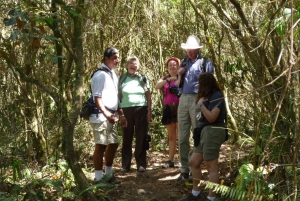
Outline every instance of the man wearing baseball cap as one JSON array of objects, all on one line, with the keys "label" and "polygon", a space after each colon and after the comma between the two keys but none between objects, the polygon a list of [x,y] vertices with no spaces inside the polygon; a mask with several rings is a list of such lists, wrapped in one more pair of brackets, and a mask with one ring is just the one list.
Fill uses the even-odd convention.
[{"label": "man wearing baseball cap", "polygon": [[[196,128],[196,115],[201,111],[196,105],[196,96],[198,89],[198,79],[201,73],[205,72],[214,73],[213,63],[208,59],[201,56],[200,49],[204,46],[200,45],[200,40],[196,35],[192,35],[187,38],[186,43],[181,43],[181,48],[185,50],[187,55],[181,62],[181,65],[178,71],[180,78],[180,87],[182,91],[178,108],[178,120],[179,142],[178,140],[179,148],[179,152],[181,167],[181,173],[177,180],[178,181],[187,181],[189,178],[189,174],[190,170],[189,165],[189,157],[192,153],[189,140],[192,126],[192,129]],[[200,197],[200,191],[193,192],[195,200],[196,198]]]}]

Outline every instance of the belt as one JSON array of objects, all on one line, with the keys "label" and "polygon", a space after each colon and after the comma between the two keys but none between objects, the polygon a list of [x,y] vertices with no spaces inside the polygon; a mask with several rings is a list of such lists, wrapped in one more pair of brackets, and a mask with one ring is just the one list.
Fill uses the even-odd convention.
[{"label": "belt", "polygon": [[194,93],[192,94],[182,94],[182,96],[194,96],[198,94]]},{"label": "belt", "polygon": [[173,103],[169,104],[165,104],[166,107],[166,105],[171,106],[175,106],[179,104],[180,103]]},{"label": "belt", "polygon": [[117,111],[115,110],[110,109],[106,107],[104,108],[113,114]]}]

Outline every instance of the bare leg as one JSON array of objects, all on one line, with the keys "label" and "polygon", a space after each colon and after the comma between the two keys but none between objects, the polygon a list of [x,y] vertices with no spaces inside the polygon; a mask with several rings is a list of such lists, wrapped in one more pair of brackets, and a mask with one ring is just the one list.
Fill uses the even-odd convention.
[{"label": "bare leg", "polygon": [[177,127],[177,123],[171,123],[173,124],[166,125],[167,131],[168,131],[169,141],[169,158],[172,162],[173,161],[175,153],[176,153],[176,143]]},{"label": "bare leg", "polygon": [[93,157],[93,161],[95,170],[102,170],[103,168],[103,158],[106,147],[106,145],[97,144],[96,143],[94,152]]},{"label": "bare leg", "polygon": [[[219,174],[218,163],[218,159],[214,159],[212,160],[206,161],[207,168],[209,175],[209,182],[217,183],[218,185],[219,181]],[[216,195],[215,191],[214,193],[212,188],[211,190],[210,188],[209,192],[209,196],[211,197],[215,197]]]},{"label": "bare leg", "polygon": [[112,166],[116,151],[118,147],[118,144],[109,144],[107,147],[107,149],[105,153],[105,165],[110,167]]},{"label": "bare leg", "polygon": [[200,187],[198,187],[199,182],[201,179],[202,175],[201,168],[201,164],[202,164],[204,160],[203,159],[203,154],[201,153],[196,153],[194,151],[189,162],[189,164],[191,167],[193,179],[193,190],[198,191],[200,191]]}]

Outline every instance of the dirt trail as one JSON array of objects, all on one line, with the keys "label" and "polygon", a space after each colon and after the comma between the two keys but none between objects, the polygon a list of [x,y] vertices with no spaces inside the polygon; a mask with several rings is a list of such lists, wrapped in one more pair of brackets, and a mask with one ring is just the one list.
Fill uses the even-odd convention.
[{"label": "dirt trail", "polygon": [[[187,182],[177,182],[176,179],[180,173],[180,168],[173,168],[163,169],[162,166],[167,159],[168,153],[154,152],[148,151],[148,164],[147,171],[143,173],[138,172],[134,166],[131,171],[127,173],[123,173],[120,171],[121,167],[116,166],[120,163],[120,156],[116,156],[115,176],[122,183],[109,193],[110,198],[115,201],[174,201],[178,200],[185,195],[190,192],[192,188],[192,184]],[[221,146],[220,163],[220,179],[223,179],[225,185],[229,185],[233,181],[230,177],[230,167],[229,160],[231,152],[229,145],[225,144]],[[203,179],[207,178],[207,172],[204,165],[203,168]],[[207,190],[205,190],[203,185],[201,192],[204,198],[207,194]],[[178,158],[174,161],[178,163]],[[225,201],[226,199],[222,198],[221,200]]]}]

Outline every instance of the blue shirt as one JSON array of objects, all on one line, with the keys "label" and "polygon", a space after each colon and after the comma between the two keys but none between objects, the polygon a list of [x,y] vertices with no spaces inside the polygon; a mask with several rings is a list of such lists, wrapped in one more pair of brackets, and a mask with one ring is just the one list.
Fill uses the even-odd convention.
[{"label": "blue shirt", "polygon": [[[182,90],[182,94],[196,94],[198,91],[198,79],[200,75],[202,72],[202,62],[204,61],[203,57],[199,54],[198,54],[196,59],[193,63],[190,58],[187,58],[186,65],[186,71],[185,73],[183,86]],[[214,68],[212,63],[207,57],[206,60],[204,68],[207,70],[204,72],[214,73]]]}]

